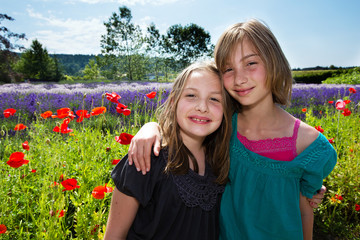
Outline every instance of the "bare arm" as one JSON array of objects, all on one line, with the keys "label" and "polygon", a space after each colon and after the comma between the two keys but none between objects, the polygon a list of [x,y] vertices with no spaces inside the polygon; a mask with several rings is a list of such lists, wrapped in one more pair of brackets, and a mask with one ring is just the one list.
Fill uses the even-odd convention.
[{"label": "bare arm", "polygon": [[150,169],[150,164],[151,150],[153,145],[153,150],[155,155],[158,156],[160,149],[160,141],[161,137],[160,134],[159,125],[155,122],[151,122],[145,124],[138,132],[133,138],[129,147],[128,154],[128,160],[130,165],[135,164],[137,171],[141,171],[145,175]]},{"label": "bare arm", "polygon": [[115,187],[113,193],[109,215],[105,235],[104,240],[113,240],[126,239],[128,231],[130,228],[134,220],[139,207],[139,202],[134,198],[124,194]]},{"label": "bare arm", "polygon": [[313,226],[314,218],[313,209],[309,204],[307,198],[300,194],[300,207],[302,223],[303,231],[303,239],[306,240],[312,240],[313,232]]},{"label": "bare arm", "polygon": [[326,192],[326,188],[327,187],[323,186],[322,187],[318,192],[316,195],[314,195],[312,199],[306,199],[308,200],[311,207],[314,208],[318,208],[322,201],[324,197],[324,193]]}]

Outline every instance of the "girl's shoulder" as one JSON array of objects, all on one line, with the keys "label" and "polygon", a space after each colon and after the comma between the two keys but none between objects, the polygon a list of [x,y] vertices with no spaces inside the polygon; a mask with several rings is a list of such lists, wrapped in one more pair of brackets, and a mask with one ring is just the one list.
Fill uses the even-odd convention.
[{"label": "girl's shoulder", "polygon": [[319,132],[313,127],[301,121],[300,122],[298,133],[298,136],[296,142],[297,154],[299,154],[303,151],[314,142],[317,138],[319,134]]}]

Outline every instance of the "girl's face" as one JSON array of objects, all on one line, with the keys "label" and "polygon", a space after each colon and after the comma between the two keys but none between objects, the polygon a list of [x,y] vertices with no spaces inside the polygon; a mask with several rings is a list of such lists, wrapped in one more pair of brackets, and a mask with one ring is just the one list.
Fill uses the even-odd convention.
[{"label": "girl's face", "polygon": [[262,101],[272,99],[272,95],[270,89],[266,87],[266,70],[265,65],[253,45],[248,39],[244,39],[244,41],[236,46],[234,54],[227,65],[224,73],[223,74],[224,86],[230,95],[245,108],[253,106]]},{"label": "girl's face", "polygon": [[177,122],[180,127],[180,133],[185,144],[194,142],[194,140],[202,143],[205,137],[217,130],[221,124],[223,118],[222,93],[222,89],[220,79],[216,74],[204,70],[202,71],[193,71],[187,80],[178,102],[176,112]]}]

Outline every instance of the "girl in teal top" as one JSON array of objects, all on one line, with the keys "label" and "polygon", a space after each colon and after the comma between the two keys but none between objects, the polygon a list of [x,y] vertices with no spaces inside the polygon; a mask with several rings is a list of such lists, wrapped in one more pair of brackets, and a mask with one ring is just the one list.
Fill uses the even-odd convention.
[{"label": "girl in teal top", "polygon": [[[293,152],[293,158],[286,161],[277,158],[281,153],[274,150],[272,159],[249,150],[238,140],[237,135],[242,136],[251,142],[275,142],[279,139],[286,139],[293,135],[295,123],[300,121],[279,107],[289,105],[291,100],[292,80],[291,69],[275,37],[266,25],[256,20],[251,20],[246,22],[232,25],[222,34],[215,47],[214,55],[216,64],[221,74],[223,84],[233,101],[232,105],[235,113],[232,119],[233,132],[230,144],[230,168],[227,184],[221,201],[220,220],[220,239],[252,239],[256,240],[269,239],[285,239],[289,240],[300,239],[312,239],[313,225],[313,210],[308,203],[308,198],[312,198],[321,187],[323,180],[332,170],[336,163],[337,156],[334,149],[324,136],[315,129],[303,122],[299,122],[296,139],[290,148]],[[160,134],[156,125],[152,124],[140,131],[140,136],[134,138],[129,150],[129,162],[134,161],[137,168],[145,173],[149,170],[149,164],[151,145],[154,144],[154,153],[158,155]]]}]

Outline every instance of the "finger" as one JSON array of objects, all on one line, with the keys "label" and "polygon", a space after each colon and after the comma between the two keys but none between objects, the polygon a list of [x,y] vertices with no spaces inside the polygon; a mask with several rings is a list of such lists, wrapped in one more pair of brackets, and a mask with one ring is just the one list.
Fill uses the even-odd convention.
[{"label": "finger", "polygon": [[155,156],[159,156],[160,148],[160,143],[161,145],[160,140],[160,138],[157,137],[154,144],[153,151],[155,155]]},{"label": "finger", "polygon": [[131,142],[128,150],[128,161],[129,165],[132,165],[133,163],[133,142]]},{"label": "finger", "polygon": [[144,150],[145,146],[143,144],[142,147],[139,147],[136,152],[136,160],[138,165],[137,170],[142,172],[143,175],[147,174],[146,173],[146,169],[144,157]]},{"label": "finger", "polygon": [[310,206],[313,208],[318,208],[318,204],[313,202],[310,202]]},{"label": "finger", "polygon": [[322,186],[320,190],[318,190],[318,193],[323,194],[327,191],[327,190],[325,186]]}]

